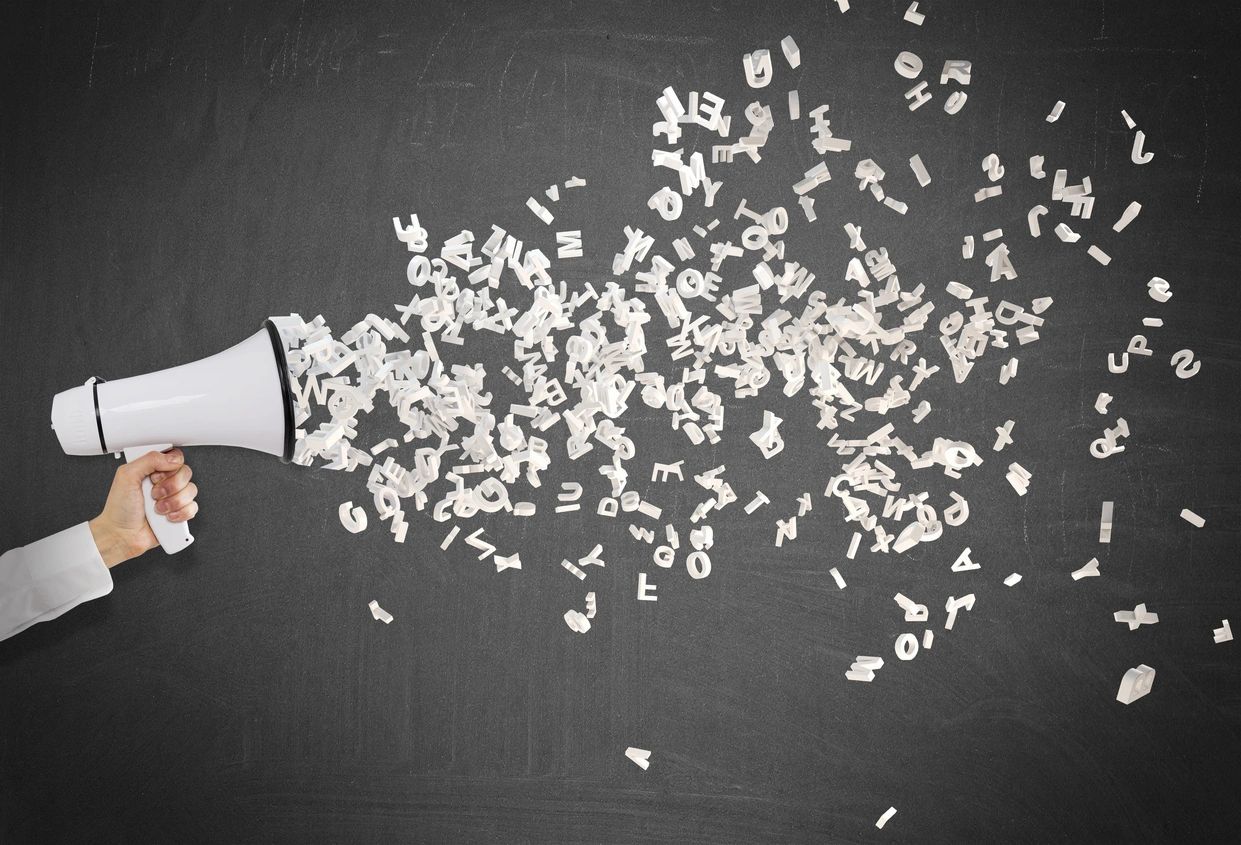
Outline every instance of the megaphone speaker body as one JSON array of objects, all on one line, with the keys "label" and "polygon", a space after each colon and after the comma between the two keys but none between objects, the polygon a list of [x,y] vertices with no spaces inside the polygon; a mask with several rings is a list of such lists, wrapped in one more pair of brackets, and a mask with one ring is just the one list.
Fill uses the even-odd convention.
[{"label": "megaphone speaker body", "polygon": [[[276,328],[268,321],[260,331],[238,344],[215,355],[194,362],[138,376],[112,381],[93,380],[55,395],[52,406],[52,425],[64,451],[71,455],[95,455],[122,451],[128,460],[150,451],[179,446],[220,445],[246,448],[275,455],[287,461],[292,457],[294,436],[293,407],[283,343]],[[185,524],[172,523],[154,511],[149,482],[143,482],[148,521],[167,552],[176,552],[193,541]]]}]

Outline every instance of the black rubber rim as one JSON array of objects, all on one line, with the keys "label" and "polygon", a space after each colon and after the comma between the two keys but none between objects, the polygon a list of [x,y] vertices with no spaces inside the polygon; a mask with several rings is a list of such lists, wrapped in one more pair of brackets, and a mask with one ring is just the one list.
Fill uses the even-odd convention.
[{"label": "black rubber rim", "polygon": [[97,378],[92,381],[92,389],[94,405],[95,418],[100,445],[103,453],[110,451],[106,445],[102,425],[98,396],[98,385],[101,380]]},{"label": "black rubber rim", "polygon": [[294,421],[293,398],[289,383],[287,362],[283,342],[278,330],[269,318],[264,323],[272,345],[283,402],[285,424],[284,439],[284,454],[280,459],[286,463],[292,461],[295,437],[294,432]]}]

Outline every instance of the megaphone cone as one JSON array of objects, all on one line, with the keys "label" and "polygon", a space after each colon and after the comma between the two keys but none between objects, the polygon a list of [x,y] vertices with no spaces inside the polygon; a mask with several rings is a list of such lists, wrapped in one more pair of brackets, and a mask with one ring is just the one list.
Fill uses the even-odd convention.
[{"label": "megaphone cone", "polygon": [[[283,342],[270,320],[253,336],[215,355],[194,362],[138,376],[112,381],[90,380],[86,384],[60,392],[52,399],[52,426],[65,453],[72,455],[95,455],[123,451],[127,458],[172,446],[223,445],[258,450],[290,461],[294,442],[294,413]],[[177,526],[159,517],[162,526],[157,526],[148,490],[148,520],[167,551],[176,551],[193,541],[184,525]],[[175,527],[178,537],[165,543],[166,526]]]}]

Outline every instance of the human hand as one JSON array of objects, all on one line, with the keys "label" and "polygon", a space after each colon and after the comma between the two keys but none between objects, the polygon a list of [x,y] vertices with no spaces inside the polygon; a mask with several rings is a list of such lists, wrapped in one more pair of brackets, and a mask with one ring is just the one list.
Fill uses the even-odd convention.
[{"label": "human hand", "polygon": [[153,486],[151,493],[156,502],[156,510],[173,522],[182,522],[193,518],[198,511],[197,486],[190,481],[192,472],[179,448],[173,448],[165,452],[152,451],[117,468],[102,512],[88,524],[105,565],[109,567],[144,553],[160,544],[146,518],[141,481],[149,475]]}]

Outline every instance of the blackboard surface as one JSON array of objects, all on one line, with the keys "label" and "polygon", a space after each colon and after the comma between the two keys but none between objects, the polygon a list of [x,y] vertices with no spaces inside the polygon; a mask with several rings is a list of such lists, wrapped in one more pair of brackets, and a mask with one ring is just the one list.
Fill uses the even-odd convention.
[{"label": "blackboard surface", "polygon": [[[349,536],[335,520],[336,503],[362,495],[362,478],[283,465],[262,455],[213,447],[190,452],[202,492],[196,544],[173,559],[157,552],[117,568],[113,594],[0,644],[0,842],[1236,842],[1241,828],[1241,643],[1212,644],[1210,630],[1227,617],[1241,630],[1237,263],[1241,260],[1235,5],[1231,3],[923,3],[924,26],[902,23],[903,3],[857,0],[843,17],[834,3],[367,3],[8,2],[0,10],[0,549],[21,545],[96,514],[115,463],[63,456],[47,423],[52,394],[94,376],[121,377],[198,358],[245,338],[270,313],[322,314],[340,329],[409,295],[390,217],[417,211],[435,238],[527,218],[525,197],[576,174],[590,186],[566,213],[584,232],[588,253],[576,282],[606,279],[627,222],[659,228],[645,200],[666,179],[649,168],[654,101],[664,86],[720,92],[741,119],[741,54],[793,33],[802,48],[802,108],[830,101],[834,124],[857,145],[837,181],[865,154],[912,186],[903,160],[919,151],[936,177],[910,216],[942,215],[942,228],[908,236],[868,197],[819,200],[831,227],[805,238],[804,254],[842,266],[841,220],[858,221],[936,289],[961,272],[960,235],[1002,225],[1024,249],[1026,295],[1054,295],[1048,326],[1011,384],[928,385],[937,425],[988,446],[992,427],[1016,419],[1017,459],[1034,475],[1029,495],[1014,497],[995,458],[957,541],[847,563],[848,590],[832,583],[851,531],[820,494],[838,464],[808,402],[779,402],[790,446],[766,463],[744,438],[760,424],[762,404],[732,404],[725,443],[693,456],[698,471],[725,462],[745,498],[760,488],[787,513],[804,490],[818,503],[797,541],[775,550],[773,517],[720,519],[709,579],[660,575],[658,603],[634,600],[648,552],[597,516],[495,527],[526,561],[522,573],[497,573],[460,544],[440,553],[441,528],[419,516],[404,547],[380,532]],[[986,153],[999,152],[1019,178],[1032,153],[1093,179],[1108,220],[1135,198],[1144,209],[1104,268],[1048,238],[1027,240],[1023,213],[997,222],[970,201]],[[947,567],[964,544],[983,565],[976,608],[909,664],[889,656],[901,623],[889,598],[897,591],[935,603],[957,588]],[[907,48],[927,60],[972,59],[970,102],[957,118],[906,111],[892,59]],[[720,207],[773,204],[815,159],[786,136],[766,151],[774,169],[728,182]],[[585,591],[556,564],[600,540],[617,550],[591,579],[602,613],[589,635],[573,635],[559,618]],[[1161,358],[1113,377],[1104,364],[1157,309],[1166,326],[1149,332]],[[654,414],[633,424],[643,460],[675,460],[686,448]],[[1121,674],[1141,662],[1158,669],[1154,692],[1127,708],[1113,700]],[[1086,448],[1118,413],[1134,431],[1126,454],[1097,462]],[[597,499],[605,480],[561,462],[537,497],[549,511],[558,480],[581,479]],[[841,677],[856,654],[884,654],[889,664],[871,685]],[[1154,162],[1133,166],[1122,107],[1144,127]],[[1145,600],[1161,622],[1132,633],[1110,615]],[[1204,361],[1197,378],[1176,379],[1166,356],[1188,346]],[[1117,502],[1113,543],[1096,542],[1099,502]],[[1175,297],[1160,307],[1145,295],[1151,275],[1170,280]],[[1105,577],[1078,583],[1067,574],[1097,556]],[[646,773],[622,756],[630,744],[654,751]],[[1091,410],[1100,389],[1119,397],[1107,419]],[[397,617],[388,627],[369,619],[371,598]],[[1048,186],[1017,179],[1030,207]],[[694,492],[683,487],[667,504],[689,513]],[[1198,531],[1177,518],[1185,506],[1208,519]],[[1058,98],[1068,106],[1054,127],[1042,119]],[[900,811],[881,832],[872,824],[890,804]]]}]

